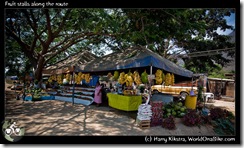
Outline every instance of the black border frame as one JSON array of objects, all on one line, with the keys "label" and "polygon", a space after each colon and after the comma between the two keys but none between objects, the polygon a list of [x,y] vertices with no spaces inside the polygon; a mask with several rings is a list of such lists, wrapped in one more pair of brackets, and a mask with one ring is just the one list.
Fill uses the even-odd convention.
[{"label": "black border frame", "polygon": [[[201,141],[192,142],[174,141],[166,143],[168,144],[241,144],[241,120],[240,122],[241,114],[241,97],[240,92],[241,86],[240,84],[241,80],[240,54],[241,49],[240,44],[240,1],[226,0],[189,0],[181,1],[183,0],[169,1],[161,1],[157,0],[133,2],[131,1],[124,1],[100,0],[94,0],[92,1],[83,1],[79,2],[63,1],[52,1],[53,3],[58,2],[63,2],[70,3],[65,7],[44,7],[47,8],[235,8],[236,10],[236,55],[240,55],[240,56],[236,56],[236,99],[236,118],[236,136],[230,136],[226,137],[221,135],[219,138],[235,138],[235,142],[211,141]],[[21,140],[14,143],[8,141],[0,134],[0,142],[4,144],[68,144],[157,144],[164,144],[161,142],[148,142],[144,139],[149,137],[143,136],[24,136]],[[2,122],[4,119],[5,109],[4,111],[5,104],[4,99],[0,99],[0,121]],[[5,14],[5,9],[20,8],[39,8],[37,7],[8,7],[3,4],[4,8],[2,14]],[[2,98],[4,98],[5,89],[3,82],[3,89]],[[188,138],[188,136],[177,136],[173,137],[180,138]],[[211,136],[199,136],[204,138],[214,138]],[[167,136],[159,136],[157,137],[166,138],[170,138]],[[4,30],[3,32],[2,40],[4,44]],[[3,67],[3,75],[2,79],[4,80],[4,64]],[[189,136],[197,138],[198,136]],[[4,24],[4,20],[2,20],[2,24]],[[27,1],[28,3],[33,2],[31,1]],[[150,138],[156,137],[155,135]]]}]

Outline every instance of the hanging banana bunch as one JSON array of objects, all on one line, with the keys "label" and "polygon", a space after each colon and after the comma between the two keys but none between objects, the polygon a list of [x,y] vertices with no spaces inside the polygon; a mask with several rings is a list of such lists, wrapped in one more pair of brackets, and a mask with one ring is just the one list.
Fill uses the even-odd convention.
[{"label": "hanging banana bunch", "polygon": [[163,74],[162,70],[158,69],[155,74],[156,85],[157,84],[158,85],[162,84],[163,81],[162,76],[162,72]]},{"label": "hanging banana bunch", "polygon": [[85,80],[86,74],[83,74],[82,72],[81,76],[81,80]]},{"label": "hanging banana bunch", "polygon": [[92,75],[91,77],[89,73],[88,73],[86,74],[85,75],[85,79],[86,83],[89,83],[92,78]]},{"label": "hanging banana bunch", "polygon": [[118,71],[114,71],[113,80],[117,81],[119,77],[120,76]]},{"label": "hanging banana bunch", "polygon": [[174,85],[175,81],[175,78],[173,72],[171,75],[171,85]]},{"label": "hanging banana bunch", "polygon": [[70,76],[71,76],[68,72],[65,76],[65,78],[69,83],[70,80]]},{"label": "hanging banana bunch", "polygon": [[169,73],[167,73],[165,77],[165,85],[167,86],[171,85],[171,74]]},{"label": "hanging banana bunch", "polygon": [[162,83],[165,82],[165,75],[162,70]]},{"label": "hanging banana bunch", "polygon": [[148,84],[148,75],[145,69],[143,73],[141,73],[141,77],[142,83],[146,84],[147,82]]},{"label": "hanging banana bunch", "polygon": [[51,83],[53,79],[53,75],[51,75],[48,80],[49,83]]},{"label": "hanging banana bunch", "polygon": [[110,71],[107,75],[107,76],[109,79],[113,76],[111,72]]},{"label": "hanging banana bunch", "polygon": [[140,74],[136,71],[134,71],[132,77],[134,81],[136,84],[137,85],[138,85],[142,84],[141,77],[140,79]]},{"label": "hanging banana bunch", "polygon": [[127,74],[126,73],[124,77],[127,88],[128,87],[132,86],[133,82],[134,82],[133,78],[132,74],[133,75],[130,71],[129,69],[129,72]]},{"label": "hanging banana bunch", "polygon": [[49,83],[50,81],[50,84],[53,80],[56,81],[57,80],[57,76],[55,75],[51,75],[48,80]]},{"label": "hanging banana bunch", "polygon": [[125,73],[123,72],[122,71],[119,75],[119,76],[118,80],[119,84],[123,85],[125,82]]},{"label": "hanging banana bunch", "polygon": [[63,81],[62,74],[58,75],[57,75],[56,79],[58,84],[63,84]]},{"label": "hanging banana bunch", "polygon": [[133,82],[134,82],[132,76],[127,74],[126,73],[125,78],[126,86],[128,87],[132,86]]}]

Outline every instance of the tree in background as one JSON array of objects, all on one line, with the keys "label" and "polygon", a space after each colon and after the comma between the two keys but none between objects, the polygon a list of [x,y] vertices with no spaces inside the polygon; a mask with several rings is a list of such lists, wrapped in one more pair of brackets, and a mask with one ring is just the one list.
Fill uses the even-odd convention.
[{"label": "tree in background", "polygon": [[[231,9],[102,9],[98,9],[6,9],[5,25],[6,39],[6,47],[11,50],[10,52],[15,52],[16,48],[10,47],[18,45],[18,49],[28,58],[35,71],[35,77],[40,81],[43,67],[60,60],[68,56],[72,53],[80,52],[81,50],[88,49],[97,54],[103,55],[105,51],[109,49],[113,51],[122,50],[131,46],[146,46],[153,51],[168,59],[174,60],[183,53],[188,54],[194,52],[234,47],[228,41],[228,37],[215,33],[219,27],[221,30],[232,29],[234,28],[228,25],[224,17],[236,12]],[[230,61],[219,55],[196,58],[185,58],[185,68],[192,70],[194,72],[206,72],[216,65],[215,63],[222,65]]]}]

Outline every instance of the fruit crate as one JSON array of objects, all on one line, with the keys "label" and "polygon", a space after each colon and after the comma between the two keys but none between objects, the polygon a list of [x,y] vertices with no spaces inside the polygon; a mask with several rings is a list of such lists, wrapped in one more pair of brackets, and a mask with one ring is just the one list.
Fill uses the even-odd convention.
[{"label": "fruit crate", "polygon": [[143,129],[150,128],[150,120],[141,120],[137,118],[136,121],[136,125]]}]

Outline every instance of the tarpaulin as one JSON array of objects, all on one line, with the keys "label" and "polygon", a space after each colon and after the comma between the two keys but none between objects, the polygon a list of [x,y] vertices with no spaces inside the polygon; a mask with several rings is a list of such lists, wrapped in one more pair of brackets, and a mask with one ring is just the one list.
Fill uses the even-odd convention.
[{"label": "tarpaulin", "polygon": [[79,66],[76,67],[75,71],[90,72],[109,71],[125,69],[136,68],[151,66],[157,68],[168,71],[168,72],[176,74],[181,76],[188,77],[192,77],[193,73],[193,72],[179,66],[165,58],[155,53],[148,49],[140,47],[136,48],[130,48],[125,50],[121,52],[118,52],[112,53],[103,57],[97,58],[96,59],[89,62],[85,65]]}]

